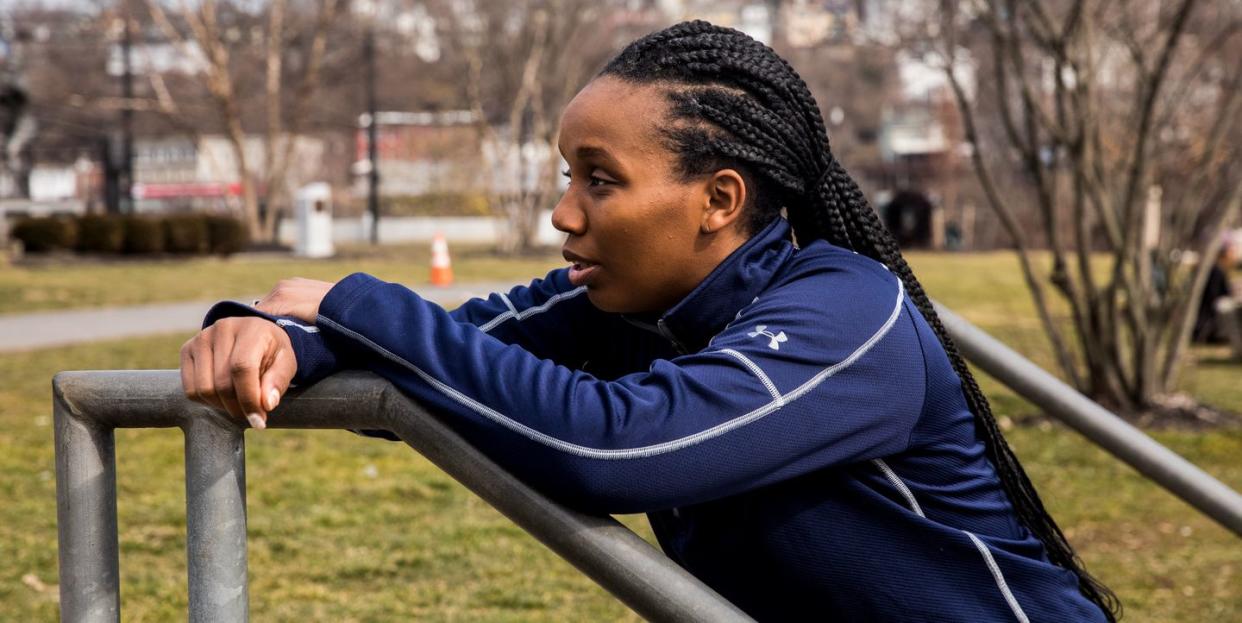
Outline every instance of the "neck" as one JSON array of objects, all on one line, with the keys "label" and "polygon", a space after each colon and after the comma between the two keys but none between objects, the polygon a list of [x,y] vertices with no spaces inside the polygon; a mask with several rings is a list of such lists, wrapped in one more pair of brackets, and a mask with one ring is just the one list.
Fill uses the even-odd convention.
[{"label": "neck", "polygon": [[695,286],[704,279],[722,262],[747,241],[749,237],[731,226],[723,231],[700,234],[695,244],[696,255],[701,259],[693,279]]}]

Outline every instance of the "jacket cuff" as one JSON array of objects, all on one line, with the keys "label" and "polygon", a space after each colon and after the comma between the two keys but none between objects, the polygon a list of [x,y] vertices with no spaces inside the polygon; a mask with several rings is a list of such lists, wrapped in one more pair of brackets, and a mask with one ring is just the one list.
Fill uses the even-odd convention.
[{"label": "jacket cuff", "polygon": [[338,321],[347,313],[350,307],[371,289],[384,284],[385,282],[365,273],[354,273],[337,282],[329,291],[320,303],[318,314],[331,320]]},{"label": "jacket cuff", "polygon": [[291,382],[294,386],[309,385],[345,367],[345,361],[328,345],[324,336],[316,326],[306,324],[296,318],[270,315],[248,305],[233,301],[223,301],[213,306],[208,312],[203,321],[203,328],[207,328],[222,318],[231,317],[259,317],[275,323],[283,329],[289,337],[296,358],[297,370]]}]

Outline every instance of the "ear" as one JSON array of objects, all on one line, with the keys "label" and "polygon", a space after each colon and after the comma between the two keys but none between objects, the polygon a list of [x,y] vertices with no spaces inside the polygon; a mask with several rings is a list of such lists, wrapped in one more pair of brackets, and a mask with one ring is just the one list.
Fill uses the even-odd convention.
[{"label": "ear", "polygon": [[744,179],[740,173],[733,169],[723,169],[716,172],[707,180],[705,188],[705,201],[699,230],[705,234],[723,231],[738,222],[747,200],[747,188]]}]

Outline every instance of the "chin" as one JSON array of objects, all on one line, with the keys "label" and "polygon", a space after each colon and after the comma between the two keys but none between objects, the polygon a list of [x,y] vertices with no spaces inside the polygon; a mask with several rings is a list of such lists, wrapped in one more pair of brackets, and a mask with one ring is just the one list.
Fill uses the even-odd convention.
[{"label": "chin", "polygon": [[587,296],[593,306],[602,311],[609,313],[635,313],[634,305],[632,301],[627,301],[620,297],[616,296],[616,292],[610,292],[606,289],[602,290],[588,285]]},{"label": "chin", "polygon": [[593,306],[602,311],[610,313],[624,313],[617,309],[615,302],[606,293],[602,293],[597,289],[587,286],[587,296]]},{"label": "chin", "polygon": [[588,286],[587,297],[595,308],[606,313],[625,314],[637,314],[658,311],[659,308],[644,304],[640,301],[627,297],[616,291]]}]

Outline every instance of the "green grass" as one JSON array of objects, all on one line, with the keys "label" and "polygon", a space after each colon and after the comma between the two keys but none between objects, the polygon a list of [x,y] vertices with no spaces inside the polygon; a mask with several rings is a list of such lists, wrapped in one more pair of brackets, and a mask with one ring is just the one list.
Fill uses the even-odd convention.
[{"label": "green grass", "polygon": [[[1047,370],[1060,376],[1046,335],[1036,316],[1034,305],[1021,275],[1017,258],[1010,252],[955,254],[916,252],[906,256],[929,295]],[[1178,389],[1214,406],[1242,414],[1242,386],[1238,381],[1242,368],[1238,363],[1228,361],[1228,348],[1194,346],[1180,373]],[[1034,413],[1037,409],[1002,385],[976,369],[980,384],[998,415],[1022,415]],[[1052,288],[1048,286],[1046,293],[1054,319],[1065,329],[1067,340],[1073,334],[1068,307]],[[1046,275],[1050,256],[1035,252],[1033,259],[1036,269]]]},{"label": "green grass", "polygon": [[[489,507],[403,445],[360,438],[340,431],[272,431],[247,434],[251,601],[255,621],[386,621],[390,620],[493,621],[638,620],[622,606]],[[1010,430],[1008,436],[1049,505],[1093,572],[1115,589],[1126,604],[1129,621],[1176,622],[1227,621],[1242,611],[1242,541],[1060,425],[1047,424]],[[185,334],[0,355],[0,621],[53,620],[56,616],[55,499],[49,401],[51,374],[67,369],[172,368]],[[119,508],[123,613],[128,622],[184,619],[186,594],[182,440],[178,431],[127,430],[118,432]],[[911,259],[932,295],[1038,359],[1047,352],[1020,279],[1006,255],[950,256],[918,255]],[[1242,489],[1242,429],[1205,432],[1154,432],[1155,437],[1233,487]],[[1213,361],[1189,368],[1184,388],[1234,411],[1242,411],[1241,365]],[[1029,414],[1034,408],[987,378],[982,380],[1000,415]],[[650,539],[644,519],[632,517],[625,521]]]},{"label": "green grass", "polygon": [[[353,621],[428,620],[495,621],[554,620],[639,620],[611,597],[468,491],[402,444],[361,438],[343,431],[273,431],[247,435],[250,587],[251,610],[258,621]],[[169,368],[177,364],[176,351],[185,334],[0,356],[0,512],[0,621],[55,620],[57,574],[53,451],[48,399],[50,374],[60,369]],[[184,489],[181,433],[175,430],[117,430],[118,493],[123,607],[125,621],[163,621],[184,619],[186,606]],[[22,580],[30,573],[45,586],[41,592]],[[645,521],[628,520],[645,531]]]},{"label": "green grass", "polygon": [[[0,266],[0,314],[47,310],[194,300],[207,300],[266,293],[279,279],[294,276],[332,281],[361,270],[386,280],[418,285],[429,281],[429,248],[416,246],[344,247],[336,258],[317,260],[281,256],[152,260],[36,261],[24,265]],[[458,281],[499,280],[525,280],[563,264],[556,252],[514,259],[498,257],[487,248],[476,246],[452,247],[454,275]]]}]

